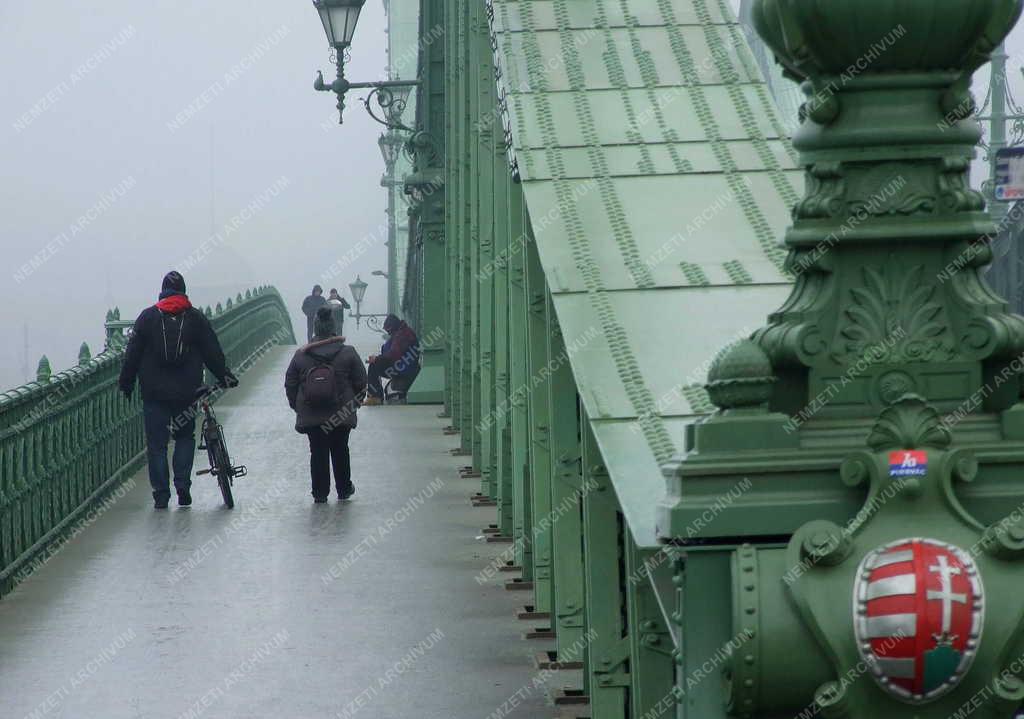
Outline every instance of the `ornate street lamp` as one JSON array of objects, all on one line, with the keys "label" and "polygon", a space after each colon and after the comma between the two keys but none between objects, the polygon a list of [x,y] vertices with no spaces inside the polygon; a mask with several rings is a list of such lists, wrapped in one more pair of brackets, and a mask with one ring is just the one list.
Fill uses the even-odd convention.
[{"label": "ornate street lamp", "polygon": [[[325,85],[322,72],[318,71],[314,84],[314,90],[334,92],[338,99],[339,125],[342,121],[345,94],[351,89],[371,88],[371,92],[363,100],[366,109],[373,119],[391,129],[412,130],[401,121],[412,87],[419,86],[419,81],[392,80],[366,83],[351,83],[344,76],[345,54],[351,43],[359,16],[365,0],[313,0],[314,7],[318,10],[329,44],[335,50],[337,70],[336,80]],[[375,99],[382,116],[377,114],[370,103]]]},{"label": "ornate street lamp", "polygon": [[404,143],[400,135],[397,131],[392,130],[379,136],[378,142],[381,152],[386,164],[390,168],[397,161],[401,147]]},{"label": "ornate street lamp", "polygon": [[351,43],[362,7],[366,0],[314,0],[314,5],[318,11],[329,42],[336,51],[343,52]]},{"label": "ornate street lamp", "polygon": [[357,309],[363,300],[368,285],[357,275],[357,279],[349,285],[353,298],[357,305]]},{"label": "ornate street lamp", "polygon": [[360,320],[366,317],[368,327],[376,331],[383,331],[382,322],[387,315],[383,313],[379,313],[367,314],[361,313],[361,304],[364,298],[368,285],[357,275],[356,280],[349,284],[350,290],[356,306],[355,314],[350,312],[349,316],[355,319],[357,328],[360,326]]}]

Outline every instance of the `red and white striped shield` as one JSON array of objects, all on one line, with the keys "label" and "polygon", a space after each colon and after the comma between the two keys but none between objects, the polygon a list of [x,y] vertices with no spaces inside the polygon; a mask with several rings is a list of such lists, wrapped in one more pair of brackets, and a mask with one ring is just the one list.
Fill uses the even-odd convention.
[{"label": "red and white striped shield", "polygon": [[854,630],[860,653],[879,685],[888,692],[908,702],[921,703],[936,699],[957,685],[973,662],[981,636],[984,607],[983,587],[975,563],[967,553],[956,546],[931,539],[911,538],[884,545],[867,554],[858,567],[854,590]]}]

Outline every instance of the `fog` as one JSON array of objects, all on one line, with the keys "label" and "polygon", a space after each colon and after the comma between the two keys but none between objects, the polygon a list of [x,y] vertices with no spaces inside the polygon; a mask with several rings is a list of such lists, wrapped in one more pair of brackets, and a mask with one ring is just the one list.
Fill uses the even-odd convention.
[{"label": "fog", "polygon": [[[87,340],[94,353],[102,350],[105,309],[116,305],[129,318],[156,299],[162,276],[173,267],[183,272],[194,304],[213,304],[257,284],[275,284],[293,311],[296,334],[305,333],[298,306],[315,281],[349,295],[348,285],[358,273],[369,283],[363,311],[385,311],[385,280],[370,273],[386,267],[385,195],[379,183],[384,168],[376,140],[382,128],[368,117],[355,91],[348,95],[344,126],[338,126],[334,94],[314,92],[311,81],[317,68],[333,78],[326,38],[311,2],[266,0],[217,3],[161,0],[145,3],[111,0],[90,4],[61,1],[54,3],[0,3],[0,62],[7,70],[0,109],[1,237],[7,268],[0,276],[0,389],[26,380],[24,331],[28,332],[27,373],[33,377],[40,354],[47,354],[55,370],[76,364],[80,343]],[[346,72],[351,80],[382,79],[385,59],[384,13],[380,0],[370,0],[364,8]]]},{"label": "fog", "polygon": [[[194,303],[211,305],[259,283],[277,285],[292,310],[297,335],[305,325],[297,307],[315,281],[344,292],[357,273],[370,284],[363,310],[383,312],[387,293],[383,280],[370,274],[386,267],[385,195],[378,183],[384,168],[375,140],[382,129],[367,116],[355,92],[349,94],[344,126],[338,127],[333,95],[312,91],[314,70],[334,73],[317,14],[309,1],[252,0],[227,2],[106,0],[87,4],[61,0],[51,3],[0,3],[0,62],[7,69],[0,110],[0,239],[8,266],[0,277],[0,388],[9,388],[33,376],[40,355],[46,353],[56,371],[75,364],[80,343],[87,340],[95,354],[102,348],[104,311],[116,305],[127,318],[155,300],[162,274],[175,267],[185,274]],[[351,81],[383,78],[385,56],[384,14],[381,0],[370,0],[364,8],[346,72]],[[1024,48],[1020,29],[1010,40],[1011,80],[1018,98],[1024,99],[1019,68]],[[364,347],[375,340],[370,333],[355,334],[347,321],[348,336]],[[975,92],[984,99],[987,73],[982,71]]]}]

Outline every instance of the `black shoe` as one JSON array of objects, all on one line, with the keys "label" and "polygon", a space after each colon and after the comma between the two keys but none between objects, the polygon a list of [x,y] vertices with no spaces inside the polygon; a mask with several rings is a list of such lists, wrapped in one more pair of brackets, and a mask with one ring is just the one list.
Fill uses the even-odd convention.
[{"label": "black shoe", "polygon": [[154,509],[168,509],[169,497],[160,497],[158,498],[154,498]]},{"label": "black shoe", "polygon": [[318,504],[322,503],[326,503],[328,501],[328,497],[314,497],[314,503]]},{"label": "black shoe", "polygon": [[190,506],[192,503],[192,499],[189,490],[177,490],[178,501],[178,505],[183,507],[186,506]]},{"label": "black shoe", "polygon": [[345,492],[339,492],[339,501],[348,501],[354,494],[355,490],[354,486],[350,486]]}]

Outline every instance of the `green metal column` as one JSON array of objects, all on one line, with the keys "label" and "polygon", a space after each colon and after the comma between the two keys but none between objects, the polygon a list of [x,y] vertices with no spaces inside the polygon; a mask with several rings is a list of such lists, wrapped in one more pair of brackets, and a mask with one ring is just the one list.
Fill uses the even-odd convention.
[{"label": "green metal column", "polygon": [[[446,139],[445,70],[445,48],[443,43],[425,43],[421,46],[420,71],[421,85],[416,106],[418,131],[411,138],[416,160],[413,185],[421,195],[410,218],[410,230],[414,218],[416,222],[415,238],[421,258],[421,277],[408,280],[419,282],[421,306],[416,329],[422,341],[421,372],[407,396],[409,403],[441,403],[445,401],[446,338],[448,329],[445,286],[445,143]],[[445,25],[444,0],[421,0],[420,23],[420,37]]]},{"label": "green metal column", "polygon": [[[484,412],[481,381],[486,352],[484,342],[484,324],[490,325],[490,318],[484,319],[484,284],[479,277],[484,252],[490,250],[490,244],[484,249],[484,236],[491,228],[485,228],[484,189],[485,176],[481,164],[483,138],[480,133],[481,101],[481,43],[485,36],[482,25],[483,9],[480,2],[469,2],[467,6],[467,30],[465,43],[468,120],[466,138],[469,163],[468,179],[469,185],[469,253],[470,326],[468,355],[471,359],[467,384],[471,397],[470,412],[472,466],[482,477],[483,493],[487,495],[488,469],[485,465],[482,419]],[[483,78],[489,82],[491,76],[488,71]],[[483,106],[484,113],[490,109],[488,104]]]},{"label": "green metal column", "polygon": [[671,613],[675,606],[661,607],[650,577],[667,575],[671,569],[663,554],[655,550],[642,550],[636,546],[630,531],[626,529],[625,565],[628,614],[628,633],[630,644],[630,716],[646,719],[667,719],[675,714],[674,679],[675,666],[672,638],[663,609]]},{"label": "green metal column", "polygon": [[[459,26],[457,47],[459,99],[456,109],[459,119],[459,142],[457,160],[460,171],[459,196],[455,199],[461,210],[460,235],[460,315],[459,319],[460,355],[458,385],[462,452],[471,456],[474,442],[472,377],[473,371],[473,305],[474,287],[472,268],[474,248],[473,203],[476,180],[473,172],[471,132],[472,128],[472,104],[473,87],[471,83],[469,47],[471,3],[456,2]],[[478,470],[477,458],[473,457],[473,469]]]},{"label": "green metal column", "polygon": [[[516,548],[515,563],[521,567],[523,580],[532,581],[533,568],[530,536],[531,504],[528,462],[529,421],[526,389],[528,385],[527,328],[526,263],[525,253],[517,252],[510,255],[510,297],[509,301],[511,388],[508,407],[511,423],[513,522],[513,537]],[[511,183],[510,211],[517,218],[512,228],[522,234],[527,220],[521,184]]]},{"label": "green metal column", "polygon": [[495,356],[496,397],[494,410],[499,444],[498,456],[500,467],[495,487],[498,515],[497,522],[502,536],[513,536],[515,479],[511,393],[514,385],[512,352],[516,351],[512,334],[513,314],[516,305],[513,298],[514,262],[513,256],[515,244],[521,235],[523,218],[521,188],[513,183],[504,159],[504,151],[500,151],[502,157],[494,164],[495,202],[495,217],[503,220],[503,230],[495,233],[501,243],[495,268],[496,301]]},{"label": "green metal column", "polygon": [[589,424],[585,423],[583,446],[584,481],[583,498],[583,542],[586,601],[585,611],[587,647],[584,673],[585,689],[589,697],[592,719],[625,719],[628,715],[628,699],[630,650],[626,620],[624,523],[618,501]]},{"label": "green metal column", "polygon": [[479,363],[477,383],[479,398],[479,409],[476,424],[480,437],[480,469],[482,477],[481,494],[496,499],[497,459],[496,428],[494,422],[495,400],[494,354],[497,323],[495,317],[495,279],[493,271],[495,252],[496,223],[494,201],[494,173],[496,137],[489,119],[496,105],[496,94],[493,73],[493,62],[486,16],[481,5],[477,11],[474,39],[476,49],[474,65],[478,99],[475,126],[477,134],[479,258],[474,278],[479,288]]},{"label": "green metal column", "polygon": [[552,606],[551,585],[552,552],[551,515],[550,397],[551,381],[548,352],[548,339],[551,334],[546,308],[548,292],[536,245],[528,228],[528,233],[525,250],[526,273],[527,361],[528,384],[524,387],[524,394],[528,402],[528,453],[531,506],[531,540],[533,555],[534,604],[536,611],[549,612]]},{"label": "green metal column", "polygon": [[[552,526],[550,530],[552,553],[552,627],[556,632],[556,657],[571,662],[580,660],[579,648],[584,632],[584,602],[582,536],[582,472],[581,419],[576,384],[568,361],[553,364],[549,397]],[[556,318],[549,294],[546,304],[550,333],[548,337],[548,356],[553,357],[567,356],[563,334]]]}]

